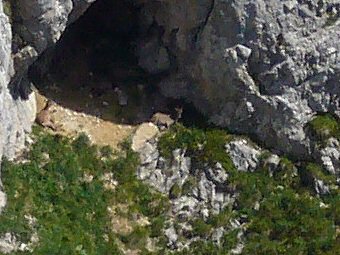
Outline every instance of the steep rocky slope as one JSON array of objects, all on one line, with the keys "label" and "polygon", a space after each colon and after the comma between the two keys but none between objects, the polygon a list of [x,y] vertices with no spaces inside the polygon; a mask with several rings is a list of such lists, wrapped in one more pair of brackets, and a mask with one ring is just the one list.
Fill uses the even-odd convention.
[{"label": "steep rocky slope", "polygon": [[[191,101],[217,125],[227,127],[234,132],[247,134],[279,153],[287,153],[297,158],[320,160],[321,151],[316,146],[308,131],[308,123],[318,114],[329,113],[339,118],[339,17],[340,4],[336,1],[274,1],[252,0],[236,1],[208,0],[196,1],[190,0],[182,1],[132,0],[140,14],[138,39],[135,44],[140,66],[152,75],[165,74],[159,85],[165,95]],[[25,131],[29,131],[34,115],[34,100],[30,94],[29,83],[26,74],[28,68],[42,52],[58,40],[68,24],[74,21],[83,13],[93,0],[61,1],[46,0],[37,2],[17,1],[4,1],[6,16],[1,9],[2,68],[1,81],[2,92],[1,96],[3,105],[1,115],[3,122],[1,136],[1,150],[6,145],[6,156],[13,156],[16,147],[22,145]]]},{"label": "steep rocky slope", "polygon": [[[65,252],[83,252],[100,247],[107,251],[132,249],[131,253],[151,251],[155,254],[165,254],[170,251],[185,254],[187,248],[198,254],[225,254],[226,249],[235,254],[271,254],[279,251],[283,254],[304,254],[312,250],[320,253],[335,254],[339,251],[340,103],[340,2],[335,0],[114,0],[127,7],[122,13],[131,15],[137,19],[125,24],[134,34],[129,36],[123,24],[115,30],[134,40],[127,42],[129,51],[119,49],[125,45],[124,39],[111,45],[114,35],[105,37],[92,31],[90,43],[83,45],[84,57],[78,67],[81,73],[73,72],[74,76],[85,82],[92,74],[87,67],[82,69],[99,48],[106,62],[94,61],[98,69],[114,73],[111,67],[117,67],[119,62],[110,62],[110,49],[117,45],[113,55],[134,52],[143,76],[150,77],[165,96],[190,102],[214,124],[232,131],[218,129],[204,130],[176,125],[166,132],[162,132],[150,122],[140,126],[132,142],[132,148],[140,157],[125,146],[118,158],[111,157],[110,149],[91,146],[85,136],[74,141],[38,132],[32,150],[20,165],[4,161],[3,178],[9,204],[4,208],[6,201],[0,180],[1,239],[0,244],[1,252],[29,251],[33,247],[45,254],[43,249],[60,251],[69,239]],[[61,44],[56,51],[53,46],[61,37],[68,25],[77,20],[95,0],[42,0],[38,1],[0,0],[0,155],[12,159],[19,150],[24,147],[26,134],[30,132],[36,113],[36,100],[32,92],[28,69],[44,54],[38,67],[48,75],[53,67],[50,56],[57,55],[61,60],[65,51],[71,56],[82,40],[78,39],[67,52],[68,43]],[[100,10],[111,4],[110,0],[96,0],[101,2],[93,12],[100,17]],[[92,80],[94,87],[104,81],[107,90],[112,89],[112,81]],[[92,21],[106,22],[103,31],[110,31],[110,17]],[[139,84],[134,100],[144,92],[144,84]],[[239,137],[235,133],[252,137],[261,147],[245,136]],[[72,224],[79,215],[83,224]],[[86,237],[79,241],[78,232],[84,232]],[[127,102],[121,105],[122,111],[128,111]],[[144,100],[157,100],[143,93]],[[124,23],[127,18],[118,16],[116,20]],[[112,5],[107,10],[115,9],[115,14],[120,15],[116,7]],[[54,217],[51,224],[45,212]],[[100,202],[100,206],[92,210],[96,202]],[[37,234],[42,244],[37,246]],[[55,238],[55,232],[64,238]],[[91,24],[91,19],[81,24]],[[41,228],[35,229],[37,221]],[[118,229],[125,224],[125,230]]]}]

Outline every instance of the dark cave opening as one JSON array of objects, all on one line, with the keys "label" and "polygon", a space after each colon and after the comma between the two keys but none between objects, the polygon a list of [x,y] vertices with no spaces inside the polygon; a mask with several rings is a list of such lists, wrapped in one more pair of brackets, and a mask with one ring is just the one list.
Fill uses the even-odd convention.
[{"label": "dark cave opening", "polygon": [[55,49],[55,56],[51,63],[62,68],[66,58],[78,57],[82,57],[87,70],[97,77],[99,76],[114,80],[118,80],[123,79],[123,74],[117,74],[120,69],[124,74],[125,68],[134,69],[136,73],[135,76],[143,77],[144,73],[138,67],[133,45],[138,36],[138,10],[136,6],[129,1],[119,0],[121,1],[100,0],[95,2],[80,19],[69,27]]},{"label": "dark cave opening", "polygon": [[135,53],[136,49],[136,41],[139,37],[139,8],[133,1],[125,0],[98,0],[90,6],[86,12],[75,22],[68,26],[62,37],[53,48],[46,51],[30,69],[30,78],[41,93],[45,96],[68,108],[96,116],[106,120],[131,124],[138,123],[148,120],[154,111],[167,111],[168,100],[158,92],[156,84],[158,77],[150,75],[138,66],[138,59]]},{"label": "dark cave opening", "polygon": [[[138,58],[136,52],[137,41],[147,33],[144,28],[140,28],[140,6],[135,5],[135,1],[125,0],[97,0],[77,21],[68,26],[62,37],[53,48],[46,51],[30,69],[29,74],[30,78],[41,93],[64,107],[96,116],[116,123],[135,124],[149,120],[153,113],[158,112],[173,114],[176,107],[185,106],[182,121],[190,126],[204,124],[204,118],[192,105],[180,100],[174,100],[163,96],[158,89],[157,84],[167,73],[155,74],[149,74],[138,65]],[[156,29],[151,27],[151,33]]]}]

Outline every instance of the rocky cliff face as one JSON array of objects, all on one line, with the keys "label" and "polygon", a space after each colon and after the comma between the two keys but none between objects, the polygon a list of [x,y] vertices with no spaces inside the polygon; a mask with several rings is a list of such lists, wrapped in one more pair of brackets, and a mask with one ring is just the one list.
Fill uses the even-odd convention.
[{"label": "rocky cliff face", "polygon": [[[294,0],[286,1],[244,0],[240,1],[228,0],[134,0],[140,13],[140,35],[136,45],[139,65],[151,74],[166,74],[166,78],[158,84],[165,95],[191,101],[217,125],[227,127],[234,132],[251,135],[278,153],[287,153],[301,159],[313,158],[321,160],[322,152],[316,148],[306,129],[306,125],[318,113],[330,113],[339,118],[340,114],[339,89],[340,68],[339,45],[340,32],[339,13],[340,5],[338,1]],[[1,29],[1,107],[0,119],[2,123],[0,137],[0,153],[5,146],[6,156],[13,156],[15,150],[23,144],[25,132],[29,131],[35,113],[34,100],[30,95],[29,82],[26,77],[27,69],[39,55],[57,41],[67,26],[81,15],[94,0],[3,1],[7,7],[0,11]]]},{"label": "rocky cliff face", "polygon": [[0,157],[3,155],[10,158],[24,145],[25,137],[25,133],[30,131],[33,122],[35,117],[35,99],[30,90],[30,85],[26,75],[28,67],[32,64],[39,54],[58,40],[68,24],[76,19],[83,13],[93,0],[65,0],[61,1],[57,0],[33,1],[6,1],[0,0],[0,110]]},{"label": "rocky cliff face", "polygon": [[11,54],[11,48],[12,38],[11,25],[8,17],[3,12],[3,4],[0,0],[0,77],[0,120],[1,124],[0,129],[0,156],[4,155],[8,157],[13,157],[16,150],[24,144],[24,133],[29,131],[33,120],[34,120],[35,108],[34,99],[30,95],[28,100],[24,100],[13,94],[11,89],[8,85],[12,76],[14,75],[13,60]]},{"label": "rocky cliff face", "polygon": [[340,5],[338,1],[295,0],[288,1],[244,0],[192,0],[180,1],[143,1],[141,24],[143,24],[144,39],[139,44],[140,65],[151,73],[169,73],[169,77],[161,82],[160,87],[167,96],[181,97],[191,101],[217,125],[228,127],[231,131],[252,135],[269,147],[281,152],[288,153],[298,158],[310,158],[314,153],[313,145],[306,131],[306,124],[318,113],[330,113],[340,117],[339,87],[340,67],[339,42],[340,36],[340,26],[339,17]]}]

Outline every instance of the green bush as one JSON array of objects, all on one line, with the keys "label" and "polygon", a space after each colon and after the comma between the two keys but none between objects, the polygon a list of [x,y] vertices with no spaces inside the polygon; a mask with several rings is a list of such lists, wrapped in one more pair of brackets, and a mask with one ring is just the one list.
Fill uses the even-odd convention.
[{"label": "green bush", "polygon": [[148,228],[144,227],[136,227],[129,235],[121,237],[122,242],[126,244],[129,248],[136,249],[143,249],[146,245],[147,240],[146,239],[150,234]]},{"label": "green bush", "polygon": [[[109,217],[106,212],[112,194],[103,188],[100,178],[101,174],[111,171],[110,164],[105,164],[97,158],[97,149],[84,142],[83,136],[72,142],[65,138],[43,134],[39,134],[38,141],[34,144],[29,156],[29,163],[16,165],[5,160],[2,165],[2,178],[5,191],[8,197],[8,204],[0,218],[0,235],[9,231],[14,233],[23,241],[27,242],[32,233],[32,228],[25,219],[25,215],[30,215],[38,219],[35,228],[39,237],[39,243],[34,250],[34,254],[113,254],[120,254],[109,226]],[[42,154],[49,154],[49,159],[45,165],[41,165]],[[86,183],[83,179],[85,173],[93,176],[93,180]]]},{"label": "green bush", "polygon": [[169,192],[169,198],[172,199],[179,198],[181,195],[181,186],[180,188],[179,184],[175,183],[177,184],[174,184],[171,188]]},{"label": "green bush", "polygon": [[327,115],[321,115],[317,116],[311,121],[309,123],[312,133],[316,138],[322,141],[326,140],[330,137],[335,137],[339,139],[340,139],[340,125],[339,120],[338,120],[330,114],[325,114]]},{"label": "green bush", "polygon": [[199,236],[204,238],[208,237],[212,229],[211,225],[207,224],[204,220],[200,219],[197,219],[192,222],[193,232],[193,233],[195,236]]},{"label": "green bush", "polygon": [[225,149],[225,144],[232,139],[231,137],[225,130],[213,129],[204,130],[195,128],[187,128],[180,124],[175,124],[170,130],[161,137],[158,144],[161,153],[165,158],[171,159],[172,151],[179,148],[187,150],[187,155],[191,157],[193,163],[201,165],[210,164],[208,165],[213,165],[217,162],[221,163],[226,170],[231,171],[235,169],[233,163]]},{"label": "green bush", "polygon": [[165,222],[165,218],[164,216],[160,216],[153,219],[152,218],[151,228],[151,232],[150,237],[158,237],[162,236],[163,232],[163,230]]},{"label": "green bush", "polygon": [[[151,191],[147,186],[137,180],[135,173],[138,163],[138,156],[125,144],[122,155],[118,155],[114,160],[112,156],[101,161],[102,155],[109,156],[111,152],[106,148],[99,148],[90,144],[88,138],[84,135],[80,135],[77,139],[73,140],[59,136],[54,136],[41,132],[41,129],[35,129],[36,142],[32,147],[28,156],[29,163],[15,164],[3,159],[2,170],[2,178],[5,191],[8,197],[8,204],[0,218],[0,235],[9,232],[15,233],[21,241],[27,242],[34,231],[27,221],[24,216],[31,215],[37,219],[37,224],[34,228],[39,236],[39,242],[35,248],[33,254],[89,254],[121,254],[116,244],[116,237],[113,233],[110,224],[110,217],[107,212],[108,206],[121,203],[127,204],[130,209],[129,214],[137,213],[158,220],[152,222],[151,235],[161,234],[163,216],[169,208],[168,199],[159,193]],[[137,226],[128,237],[127,245],[138,246],[142,247],[150,233],[149,228],[142,228]],[[112,191],[104,189],[102,177],[106,173],[112,173],[119,184],[116,190]],[[92,176],[88,181],[85,176]]]},{"label": "green bush", "polygon": [[282,185],[286,187],[291,187],[298,188],[300,185],[300,177],[298,173],[298,169],[295,166],[293,162],[288,159],[284,157],[285,158],[281,158],[278,169],[273,174],[273,179],[277,181]]},{"label": "green bush", "polygon": [[193,188],[197,186],[197,181],[195,177],[191,176],[190,175],[182,186],[182,193],[183,195],[187,195],[191,193],[192,193],[193,189]]},{"label": "green bush", "polygon": [[207,223],[211,225],[212,227],[216,228],[226,226],[228,226],[230,219],[232,219],[234,215],[233,214],[230,209],[231,208],[225,208],[223,211],[218,214],[214,215],[213,215],[208,219]]},{"label": "green bush", "polygon": [[335,228],[333,220],[327,218],[327,211],[320,207],[320,200],[311,198],[308,194],[297,195],[293,190],[288,189],[284,190],[279,190],[268,195],[258,211],[251,217],[251,224],[249,225],[247,239],[244,254],[323,254],[329,251],[335,247]]}]

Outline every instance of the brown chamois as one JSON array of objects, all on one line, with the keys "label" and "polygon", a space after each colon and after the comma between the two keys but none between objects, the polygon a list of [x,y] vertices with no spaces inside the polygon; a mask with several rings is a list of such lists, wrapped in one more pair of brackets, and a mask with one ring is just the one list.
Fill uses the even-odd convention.
[{"label": "brown chamois", "polygon": [[35,122],[43,127],[46,127],[52,129],[53,131],[57,131],[58,127],[54,122],[54,121],[51,116],[50,109],[50,107],[54,105],[54,102],[51,100],[47,100],[45,107],[37,114]]}]

